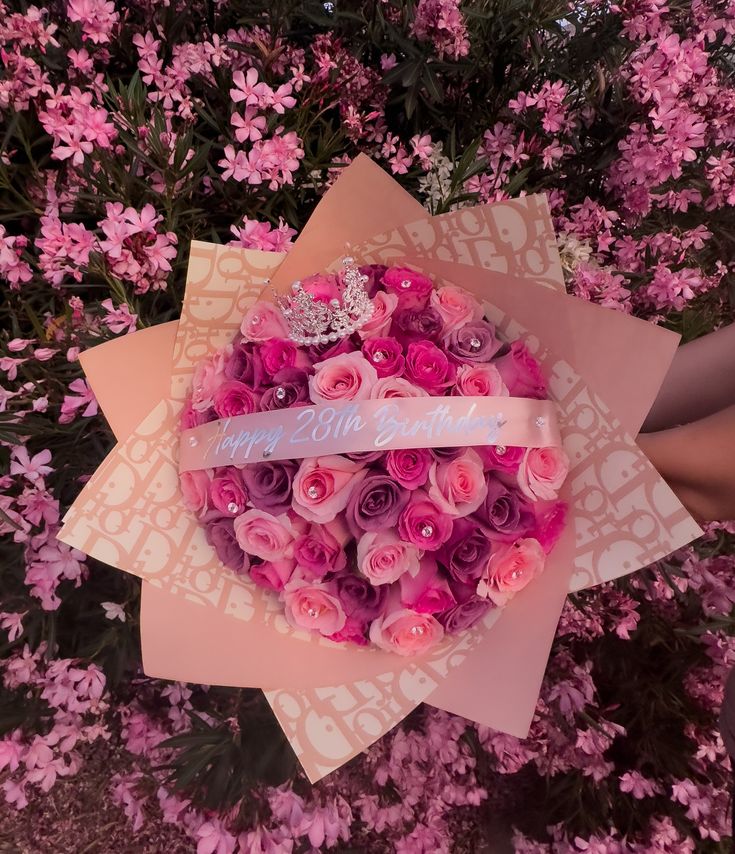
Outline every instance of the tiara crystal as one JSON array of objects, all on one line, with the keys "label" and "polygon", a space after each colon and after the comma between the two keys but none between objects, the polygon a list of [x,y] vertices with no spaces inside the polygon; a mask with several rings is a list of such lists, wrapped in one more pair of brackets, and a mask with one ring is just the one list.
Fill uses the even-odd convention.
[{"label": "tiara crystal", "polygon": [[368,322],[373,315],[374,306],[365,288],[368,278],[360,272],[352,257],[343,258],[343,267],[341,299],[334,298],[327,303],[316,299],[304,290],[300,281],[292,284],[292,293],[288,296],[276,295],[276,301],[289,327],[289,337],[295,342],[303,345],[326,344],[348,336]]}]

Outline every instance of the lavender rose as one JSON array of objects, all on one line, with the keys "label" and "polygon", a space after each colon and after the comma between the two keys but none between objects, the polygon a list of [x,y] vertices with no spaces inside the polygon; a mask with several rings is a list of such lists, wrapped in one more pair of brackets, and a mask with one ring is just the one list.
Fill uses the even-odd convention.
[{"label": "lavender rose", "polygon": [[383,276],[388,268],[384,265],[372,264],[374,265],[365,265],[358,268],[362,276],[367,276],[367,281],[364,285],[368,295],[373,298],[381,282]]},{"label": "lavender rose", "polygon": [[224,375],[229,379],[244,383],[254,389],[262,388],[268,379],[264,370],[261,357],[255,344],[241,341],[234,346],[233,351],[224,368]]},{"label": "lavender rose", "polygon": [[459,518],[454,521],[450,540],[442,548],[439,555],[439,560],[446,568],[452,578],[461,583],[476,583],[480,578],[490,556],[491,550],[491,544],[483,531],[478,529],[477,525],[467,518]]},{"label": "lavender rose", "polygon": [[243,480],[247,489],[250,502],[258,509],[276,516],[287,511],[291,507],[292,489],[293,478],[298,470],[298,465],[295,461],[283,460],[284,461],[262,462],[245,465],[242,470]]},{"label": "lavender rose", "polygon": [[382,610],[387,596],[387,585],[374,586],[367,579],[352,572],[346,571],[334,576],[338,597],[346,615],[368,621],[378,616]]},{"label": "lavender rose", "polygon": [[483,320],[470,322],[451,332],[447,341],[447,350],[458,360],[468,362],[488,362],[500,351],[503,345],[496,337],[493,325]]},{"label": "lavender rose", "polygon": [[376,531],[395,527],[401,512],[409,501],[409,493],[387,475],[368,475],[352,493],[346,509],[346,517],[349,528],[355,537],[359,538],[364,531]]},{"label": "lavender rose", "polygon": [[235,533],[233,519],[213,512],[204,517],[203,522],[207,541],[214,549],[220,561],[226,566],[236,572],[247,572],[250,565],[249,559],[238,543]]},{"label": "lavender rose", "polygon": [[475,593],[476,584],[461,584],[450,578],[449,585],[457,604],[442,613],[434,615],[443,626],[447,634],[455,634],[469,628],[483,618],[488,611],[494,606],[492,601],[480,597]]},{"label": "lavender rose", "polygon": [[272,381],[273,385],[264,392],[259,405],[262,410],[268,411],[310,404],[308,385],[308,376],[305,371],[295,368],[285,368],[273,375]]},{"label": "lavender rose", "polygon": [[505,541],[510,541],[527,535],[535,526],[535,515],[532,508],[519,491],[507,486],[497,477],[490,473],[486,476],[488,491],[484,502],[475,515],[493,538]]},{"label": "lavender rose", "polygon": [[444,322],[439,312],[433,306],[420,309],[400,309],[394,313],[392,329],[395,335],[402,340],[430,340],[437,341],[441,336],[444,330]]}]

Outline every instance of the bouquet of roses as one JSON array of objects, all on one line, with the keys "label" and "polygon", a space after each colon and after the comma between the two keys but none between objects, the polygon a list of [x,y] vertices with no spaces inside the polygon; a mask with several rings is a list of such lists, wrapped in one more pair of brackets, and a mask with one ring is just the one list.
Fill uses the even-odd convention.
[{"label": "bouquet of roses", "polygon": [[[359,268],[348,258],[343,273],[315,275],[296,283],[280,307],[261,299],[246,311],[234,342],[197,364],[181,423],[191,448],[199,444],[194,427],[223,421],[232,433],[232,419],[239,419],[238,430],[252,440],[257,434],[252,413],[301,409],[297,432],[327,443],[347,434],[360,416],[361,401],[395,401],[378,405],[373,449],[295,459],[267,459],[182,471],[181,488],[187,508],[198,515],[222,564],[278,595],[290,625],[339,641],[374,645],[404,655],[423,653],[445,637],[472,626],[493,607],[501,608],[543,570],[546,557],[561,533],[566,504],[556,498],[570,466],[560,446],[526,447],[489,444],[507,420],[501,413],[489,419],[488,443],[474,447],[441,446],[450,408],[433,405],[428,419],[402,418],[398,399],[464,397],[503,404],[503,398],[548,399],[547,387],[539,365],[522,342],[501,342],[477,299],[453,284],[435,289],[430,278],[408,267],[371,265]],[[400,447],[418,436],[428,447]],[[233,457],[238,448],[219,439]],[[546,426],[544,416],[537,416],[537,429]]]}]

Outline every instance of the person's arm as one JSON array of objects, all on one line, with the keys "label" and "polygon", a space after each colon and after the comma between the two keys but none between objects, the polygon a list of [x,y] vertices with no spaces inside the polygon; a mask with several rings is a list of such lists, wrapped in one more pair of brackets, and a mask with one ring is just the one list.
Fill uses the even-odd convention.
[{"label": "person's arm", "polygon": [[649,459],[691,513],[700,521],[725,520],[735,519],[735,404],[707,417],[676,427],[649,434],[640,434],[636,441]]},{"label": "person's arm", "polygon": [[679,347],[666,378],[641,430],[648,433],[696,421],[735,403],[735,323]]}]

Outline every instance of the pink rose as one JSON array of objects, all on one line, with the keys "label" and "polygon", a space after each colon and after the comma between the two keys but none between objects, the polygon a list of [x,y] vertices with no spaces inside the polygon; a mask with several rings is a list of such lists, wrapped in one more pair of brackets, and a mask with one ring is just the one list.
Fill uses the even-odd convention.
[{"label": "pink rose", "polygon": [[234,516],[241,513],[246,509],[247,495],[239,470],[233,467],[228,467],[218,471],[210,484],[209,490],[212,505],[225,515]]},{"label": "pink rose", "polygon": [[547,506],[536,505],[536,525],[531,535],[539,541],[545,553],[549,554],[556,544],[564,529],[569,505],[562,501],[556,501]]},{"label": "pink rose", "polygon": [[303,519],[321,524],[331,521],[346,507],[353,490],[363,479],[367,473],[362,464],[338,455],[330,455],[303,460],[293,482],[292,508]]},{"label": "pink rose", "polygon": [[426,652],[440,643],[444,636],[444,630],[440,623],[430,614],[422,614],[410,609],[400,608],[391,611],[373,621],[370,627],[370,640],[379,648],[405,656],[415,656]]},{"label": "pink rose", "polygon": [[426,449],[397,449],[388,451],[385,460],[386,470],[400,485],[412,490],[424,485],[426,481],[433,462],[433,455]]},{"label": "pink rose", "polygon": [[434,551],[450,539],[453,527],[452,518],[447,514],[421,490],[417,490],[412,493],[409,503],[399,517],[398,531],[399,535],[404,542],[412,543],[422,550],[429,551]]},{"label": "pink rose", "polygon": [[411,269],[403,267],[391,267],[383,275],[382,282],[387,291],[395,293],[398,297],[399,305],[402,309],[409,308],[424,308],[427,304],[433,289],[432,280],[420,273]]},{"label": "pink rose", "polygon": [[308,294],[316,301],[328,303],[335,299],[341,302],[341,290],[336,276],[329,274],[316,274],[300,281],[302,290]]},{"label": "pink rose", "polygon": [[196,427],[207,422],[206,410],[198,411],[193,408],[192,401],[188,400],[182,410],[179,422],[179,426],[182,431]]},{"label": "pink rose", "polygon": [[318,632],[324,636],[333,635],[345,626],[346,616],[332,586],[328,584],[310,583],[300,580],[293,580],[286,585],[282,594],[286,619],[295,628]]},{"label": "pink rose", "polygon": [[514,341],[510,346],[510,351],[500,358],[496,359],[494,363],[509,391],[511,396],[544,399],[548,398],[546,383],[538,363],[526,346],[520,341]]},{"label": "pink rose", "polygon": [[399,376],[404,371],[405,363],[401,345],[394,337],[374,337],[366,341],[363,345],[362,351],[367,360],[373,365],[379,378],[391,376]]},{"label": "pink rose", "polygon": [[301,575],[308,580],[314,580],[321,579],[327,572],[336,572],[344,569],[346,562],[346,557],[340,542],[335,538],[326,525],[311,524],[307,531],[296,539],[293,550],[293,555]]},{"label": "pink rose", "polygon": [[405,575],[400,577],[400,589],[401,601],[404,606],[420,613],[426,613],[437,614],[452,607],[457,603],[446,579],[440,575],[436,561],[429,557],[424,557],[421,562],[420,571],[414,575]]},{"label": "pink rose", "polygon": [[440,314],[444,322],[444,330],[446,334],[472,320],[480,320],[483,316],[483,310],[477,300],[467,291],[461,288],[450,285],[432,291],[430,298],[430,303]]},{"label": "pink rose", "polygon": [[364,534],[358,541],[357,552],[357,567],[373,585],[391,584],[404,574],[415,575],[419,570],[419,551],[414,545],[402,542],[394,532],[386,530]]},{"label": "pink rose", "polygon": [[376,382],[371,391],[370,399],[412,398],[429,396],[428,392],[403,378],[395,377],[384,377]]},{"label": "pink rose", "polygon": [[391,325],[392,320],[392,316],[398,305],[398,298],[395,294],[378,291],[372,300],[374,308],[371,318],[358,331],[359,336],[363,339],[367,339],[386,335]]},{"label": "pink rose", "polygon": [[287,559],[282,560],[266,561],[259,563],[251,563],[249,575],[253,582],[259,586],[274,591],[281,591],[291,578],[294,572],[295,565],[293,560]]},{"label": "pink rose", "polygon": [[417,341],[409,343],[406,356],[405,378],[426,390],[431,394],[440,395],[455,379],[455,367],[449,360],[446,354],[434,344],[428,341]]},{"label": "pink rose", "polygon": [[470,448],[460,456],[448,461],[434,463],[429,473],[429,496],[443,512],[453,517],[462,517],[474,512],[484,500],[487,493],[487,485],[482,461],[476,451]]},{"label": "pink rose", "polygon": [[335,642],[348,643],[366,647],[369,643],[367,636],[367,622],[358,616],[352,615],[347,615],[345,624],[342,629],[329,636],[329,639]]},{"label": "pink rose", "polygon": [[517,472],[526,449],[518,446],[488,445],[475,448],[482,460],[485,470],[495,470],[511,472]]},{"label": "pink rose", "polygon": [[215,392],[224,379],[225,366],[230,354],[223,349],[210,358],[198,362],[195,368],[192,383],[191,406],[197,412],[201,412],[211,407]]},{"label": "pink rose", "polygon": [[226,418],[255,412],[258,407],[258,401],[254,392],[245,384],[235,380],[230,380],[222,383],[214,394],[213,403],[216,414],[220,418]]},{"label": "pink rose", "polygon": [[209,492],[210,479],[206,471],[202,470],[191,471],[180,473],[180,486],[184,503],[187,509],[193,513],[200,515],[207,509]]},{"label": "pink rose", "polygon": [[569,471],[569,459],[562,448],[555,447],[527,448],[517,474],[519,488],[529,498],[534,501],[555,499]]},{"label": "pink rose", "polygon": [[235,534],[239,545],[246,553],[261,558],[266,561],[277,561],[285,558],[290,559],[293,551],[294,529],[286,514],[282,514],[276,517],[266,512],[256,509],[251,509],[236,518],[234,524]]},{"label": "pink rose", "polygon": [[263,341],[273,338],[287,338],[289,331],[286,321],[281,312],[274,304],[266,301],[257,301],[248,309],[243,318],[240,329],[244,338],[249,341]]},{"label": "pink rose", "polygon": [[523,538],[512,544],[495,544],[485,574],[478,584],[477,594],[482,597],[491,599],[497,605],[502,607],[518,592],[544,570],[545,554],[540,542],[532,538]]},{"label": "pink rose", "polygon": [[351,352],[329,358],[316,365],[314,374],[309,380],[310,399],[316,404],[329,403],[340,400],[361,400],[369,398],[372,389],[378,378],[375,369],[360,352]]},{"label": "pink rose", "polygon": [[292,368],[296,365],[297,355],[297,350],[296,346],[292,341],[278,338],[272,338],[262,343],[258,349],[262,364],[268,377],[273,377],[275,374],[284,369]]},{"label": "pink rose", "polygon": [[465,396],[508,396],[509,391],[502,379],[498,370],[492,363],[478,363],[476,364],[463,364],[457,369],[456,382],[451,394]]}]

